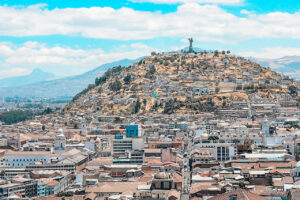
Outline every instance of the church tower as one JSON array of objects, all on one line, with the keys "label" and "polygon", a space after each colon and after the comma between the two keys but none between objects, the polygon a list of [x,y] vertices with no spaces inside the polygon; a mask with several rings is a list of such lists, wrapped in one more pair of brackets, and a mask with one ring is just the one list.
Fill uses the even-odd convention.
[{"label": "church tower", "polygon": [[87,128],[87,127],[85,118],[82,118],[81,125],[81,135],[87,135],[87,131],[88,133]]},{"label": "church tower", "polygon": [[266,136],[268,136],[270,133],[270,129],[269,122],[267,116],[265,116],[262,123],[262,134]]},{"label": "church tower", "polygon": [[54,151],[57,153],[64,152],[66,147],[66,139],[63,133],[63,130],[60,128],[57,133],[54,146]]}]

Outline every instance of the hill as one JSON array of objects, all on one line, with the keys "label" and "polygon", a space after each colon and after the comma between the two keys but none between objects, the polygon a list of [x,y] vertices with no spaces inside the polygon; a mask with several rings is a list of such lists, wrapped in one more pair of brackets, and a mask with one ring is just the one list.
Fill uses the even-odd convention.
[{"label": "hill", "polygon": [[67,96],[73,97],[76,94],[86,88],[89,84],[94,82],[95,78],[100,76],[107,70],[112,67],[120,65],[123,66],[128,66],[132,64],[138,60],[134,60],[124,59],[119,61],[108,63],[100,66],[90,71],[80,75],[69,77],[54,80],[38,82],[36,80],[34,84],[29,84],[16,87],[0,87],[0,97],[16,97],[14,96],[23,97],[36,97],[49,98]]},{"label": "hill", "polygon": [[288,56],[277,59],[270,59],[256,58],[252,60],[258,63],[267,67],[269,67],[279,72],[297,80],[300,80],[300,56]]},{"label": "hill", "polygon": [[31,84],[43,81],[46,81],[51,79],[54,78],[54,74],[42,71],[43,70],[38,69],[34,69],[29,75],[23,76],[12,77],[3,79],[0,79],[0,83],[1,87],[13,87],[18,86]]},{"label": "hill", "polygon": [[230,108],[233,102],[249,102],[249,94],[259,94],[262,96],[271,96],[274,94],[288,94],[296,95],[299,83],[281,74],[271,70],[242,57],[236,57],[229,54],[199,53],[184,53],[175,52],[164,54],[157,54],[147,57],[127,68],[116,67],[109,70],[101,77],[97,79],[96,84],[77,95],[72,102],[65,109],[80,112],[98,112],[105,115],[112,114],[118,114],[122,115],[142,113],[163,113],[167,114],[178,113],[195,113],[215,111],[217,109],[223,109]]}]

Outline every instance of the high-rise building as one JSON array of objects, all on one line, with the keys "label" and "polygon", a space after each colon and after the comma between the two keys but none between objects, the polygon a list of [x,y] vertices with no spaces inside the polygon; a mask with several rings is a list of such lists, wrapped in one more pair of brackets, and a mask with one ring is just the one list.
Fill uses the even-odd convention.
[{"label": "high-rise building", "polygon": [[138,125],[126,125],[126,136],[127,138],[138,137],[139,135],[139,129]]}]

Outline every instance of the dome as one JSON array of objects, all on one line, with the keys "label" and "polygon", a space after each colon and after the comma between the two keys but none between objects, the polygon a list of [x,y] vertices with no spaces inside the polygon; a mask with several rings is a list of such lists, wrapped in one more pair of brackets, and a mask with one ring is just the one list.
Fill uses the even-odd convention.
[{"label": "dome", "polygon": [[156,179],[168,179],[169,177],[169,175],[165,172],[159,172],[161,173],[157,173],[155,176]]},{"label": "dome", "polygon": [[300,135],[300,131],[296,131],[295,134],[296,135]]},{"label": "dome", "polygon": [[58,129],[58,133],[56,134],[61,135],[63,134],[63,130],[64,129],[60,128]]},{"label": "dome", "polygon": [[100,143],[101,141],[99,137],[98,136],[95,142],[97,143]]},{"label": "dome", "polygon": [[63,131],[63,130],[64,129],[60,128],[57,133],[57,136],[55,137],[60,138],[65,138]]}]

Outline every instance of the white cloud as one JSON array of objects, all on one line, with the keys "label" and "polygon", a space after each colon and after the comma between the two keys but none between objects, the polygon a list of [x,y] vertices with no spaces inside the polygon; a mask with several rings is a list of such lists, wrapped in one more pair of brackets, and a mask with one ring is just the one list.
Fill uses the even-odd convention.
[{"label": "white cloud", "polygon": [[6,42],[7,43],[2,42],[4,43],[0,43],[0,58],[8,56],[12,54],[13,52],[12,47],[11,49],[11,44]]},{"label": "white cloud", "polygon": [[26,75],[30,73],[31,71],[31,70],[24,68],[13,68],[9,69],[5,69],[1,70],[0,68],[0,79],[5,78],[16,76]]},{"label": "white cloud", "polygon": [[263,48],[262,51],[253,52],[255,51],[247,52],[240,52],[239,55],[246,57],[251,57],[269,59],[274,59],[281,58],[285,56],[291,56],[300,55],[300,48],[296,48],[280,47],[265,47],[267,48]]},{"label": "white cloud", "polygon": [[185,3],[204,3],[221,4],[239,4],[243,2],[243,0],[129,0],[132,2],[140,3],[147,2],[159,4],[168,4]]},{"label": "white cloud", "polygon": [[[66,47],[61,47],[57,46],[51,47],[47,47],[45,44],[32,41],[24,43],[22,46],[12,48],[10,44],[0,44],[0,52],[3,54],[0,57],[0,77],[4,77],[23,74],[28,71],[21,71],[19,66],[21,66],[29,71],[35,68],[40,68],[46,71],[54,73],[58,76],[62,76],[80,74],[96,67],[102,64],[127,58],[130,59],[135,59],[142,56],[148,55],[154,49],[142,43],[134,43],[123,47],[116,51],[104,52],[101,48],[84,50],[86,49],[74,49]],[[5,51],[1,51],[3,48]]]},{"label": "white cloud", "polygon": [[134,43],[130,45],[131,48],[142,49],[149,49],[147,50],[152,49],[154,48],[149,47],[149,46],[142,43]]},{"label": "white cloud", "polygon": [[[241,17],[232,14],[214,4],[206,4],[188,3],[179,6],[175,12],[163,14],[159,12],[155,12],[137,11],[126,7],[118,9],[107,7],[75,8],[69,8],[49,10],[42,6],[35,6],[18,8],[12,7],[0,6],[0,36],[16,36],[20,37],[25,36],[51,35],[55,34],[66,35],[77,35],[90,38],[95,38],[125,40],[135,40],[150,39],[160,37],[193,37],[197,40],[201,41],[205,40],[232,43],[247,39],[260,38],[283,38],[300,39],[300,12],[290,13],[275,12],[264,14],[252,14]],[[245,14],[250,12],[242,11]],[[196,0],[189,0],[195,2]]]}]

